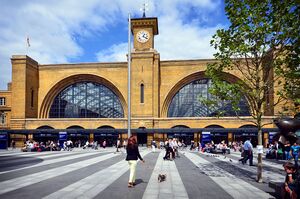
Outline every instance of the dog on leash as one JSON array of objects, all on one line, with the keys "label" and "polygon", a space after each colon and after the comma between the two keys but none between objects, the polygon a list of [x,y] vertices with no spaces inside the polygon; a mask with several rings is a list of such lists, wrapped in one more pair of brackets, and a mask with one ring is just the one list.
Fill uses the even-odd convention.
[{"label": "dog on leash", "polygon": [[166,174],[159,174],[158,177],[158,182],[162,182],[166,180]]}]

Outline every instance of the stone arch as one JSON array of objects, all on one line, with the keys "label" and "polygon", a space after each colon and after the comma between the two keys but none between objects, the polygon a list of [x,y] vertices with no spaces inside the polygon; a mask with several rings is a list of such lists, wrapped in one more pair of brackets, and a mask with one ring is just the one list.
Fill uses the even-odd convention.
[{"label": "stone arch", "polygon": [[73,125],[66,128],[67,129],[84,129],[84,128],[78,125]]},{"label": "stone arch", "polygon": [[177,125],[170,128],[191,128],[185,125]]},{"label": "stone arch", "polygon": [[[186,85],[196,80],[206,78],[210,78],[205,75],[205,71],[201,71],[189,75],[180,80],[171,88],[166,97],[164,100],[161,111],[161,116],[163,117],[167,117],[168,111],[168,109],[171,103],[173,98],[181,88],[182,88]],[[230,83],[234,83],[238,81],[242,81],[239,78],[229,73],[223,73],[224,80]]]},{"label": "stone arch", "polygon": [[55,129],[53,127],[46,125],[44,125],[37,128],[38,129]]},{"label": "stone arch", "polygon": [[239,127],[240,128],[256,128],[258,127],[252,124],[246,124]]},{"label": "stone arch", "polygon": [[213,124],[214,125],[209,125],[204,128],[224,128],[224,127],[219,125]]},{"label": "stone arch", "polygon": [[82,82],[86,82],[88,81],[93,82],[104,85],[116,94],[116,95],[119,99],[122,106],[124,112],[124,116],[127,115],[127,109],[124,107],[127,107],[125,99],[121,93],[115,85],[114,85],[109,81],[102,77],[94,75],[88,74],[79,74],[77,75],[73,75],[57,82],[49,91],[45,97],[41,105],[39,116],[39,118],[48,118],[49,116],[49,112],[52,104],[56,96],[66,88],[71,85],[77,83]]},{"label": "stone arch", "polygon": [[104,125],[97,128],[98,129],[115,129],[115,128],[109,125]]}]

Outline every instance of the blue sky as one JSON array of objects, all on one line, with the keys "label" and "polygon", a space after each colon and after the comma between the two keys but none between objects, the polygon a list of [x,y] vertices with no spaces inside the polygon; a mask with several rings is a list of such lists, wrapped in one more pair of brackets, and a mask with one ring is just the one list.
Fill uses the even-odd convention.
[{"label": "blue sky", "polygon": [[[209,44],[212,36],[218,29],[227,27],[229,23],[225,17],[223,0],[42,0],[2,0],[0,10],[0,90],[6,90],[7,83],[11,81],[11,64],[10,59],[12,55],[28,55],[41,64],[70,63],[126,61],[127,48],[128,14],[130,12],[133,19],[142,17],[141,9],[144,2],[148,4],[147,17],[158,17],[159,34],[155,38],[155,48],[160,54],[161,60],[184,59],[194,59],[213,58],[214,49]],[[28,35],[30,46],[28,49],[26,39]]]}]

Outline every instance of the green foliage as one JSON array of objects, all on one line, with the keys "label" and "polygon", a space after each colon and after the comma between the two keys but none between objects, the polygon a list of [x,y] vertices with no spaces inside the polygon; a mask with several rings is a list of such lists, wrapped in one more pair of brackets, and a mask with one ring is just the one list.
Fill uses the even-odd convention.
[{"label": "green foliage", "polygon": [[[226,8],[225,6],[226,14],[231,24],[228,29],[223,29],[217,30],[211,41],[211,45],[218,51],[214,56],[218,62],[208,65],[206,73],[213,81],[213,85],[210,91],[219,100],[231,100],[234,106],[237,104],[241,96],[246,96],[251,109],[252,117],[257,120],[255,123],[260,129],[261,125],[261,118],[267,105],[270,107],[268,100],[270,95],[276,90],[280,100],[293,99],[296,103],[300,103],[300,46],[299,36],[300,28],[300,0],[266,0],[262,1],[254,0],[225,0]],[[224,76],[232,70],[238,71],[241,78],[239,81],[233,80],[229,84],[224,81]],[[276,106],[277,102],[275,102],[270,106]]]}]

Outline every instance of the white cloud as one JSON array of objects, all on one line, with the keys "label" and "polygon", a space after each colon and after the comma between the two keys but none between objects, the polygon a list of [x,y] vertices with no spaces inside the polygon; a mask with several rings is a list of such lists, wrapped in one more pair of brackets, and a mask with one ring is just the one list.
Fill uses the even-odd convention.
[{"label": "white cloud", "polygon": [[162,59],[184,59],[207,58],[212,58],[215,51],[210,45],[210,41],[212,36],[220,26],[216,25],[215,27],[209,27],[204,28],[188,25],[186,24],[184,25],[179,21],[167,18],[161,18],[160,23],[163,28],[160,29],[160,34],[156,40],[156,48],[161,54]]},{"label": "white cloud", "polygon": [[[155,37],[155,49],[157,49],[160,54],[162,60],[179,59],[213,58],[215,51],[210,45],[210,41],[213,34],[215,34],[216,30],[223,27],[218,24],[204,27],[198,26],[197,19],[193,19],[186,23],[183,22],[186,16],[183,16],[189,12],[187,7],[194,6],[200,11],[207,12],[207,10],[213,11],[218,7],[220,3],[219,1],[202,0],[195,1],[179,0],[163,0],[161,1],[155,1],[154,4],[150,4],[149,6],[154,13],[158,13],[158,17],[159,35]],[[127,53],[127,45],[123,44],[115,44],[106,50],[103,50],[97,53],[98,61],[126,61],[126,57],[121,55]],[[200,15],[202,21],[204,16]]]},{"label": "white cloud", "polygon": [[103,62],[120,61],[127,61],[128,47],[128,43],[122,43],[120,44],[116,44],[112,46],[108,49],[103,50],[96,53],[97,59],[99,62]]},{"label": "white cloud", "polygon": [[[17,54],[27,54],[40,63],[62,63],[67,62],[71,59],[81,57],[88,51],[78,41],[83,41],[103,34],[111,34],[110,29],[114,25],[122,23],[125,24],[127,19],[128,13],[131,12],[133,17],[141,17],[142,14],[140,10],[143,1],[139,0],[88,0],[84,1],[64,0],[65,1],[57,0],[46,1],[32,0],[25,1],[19,0],[2,0],[0,10],[0,72],[0,89],[6,89],[6,85],[11,79],[11,69],[10,56]],[[160,34],[156,38],[156,48],[161,55],[162,59],[178,59],[201,58],[211,57],[213,51],[209,46],[210,37],[215,31],[218,26],[213,26],[209,28],[200,27],[197,18],[202,18],[207,12],[217,10],[220,1],[212,0],[148,0],[149,10],[146,15],[158,17]],[[106,49],[101,49],[97,52],[92,52],[99,61],[125,61],[127,52],[127,41],[121,41],[121,43],[115,43]],[[197,11],[195,17],[189,21],[188,19],[192,8]],[[30,46],[27,53],[26,42],[27,34],[30,38]]]}]

